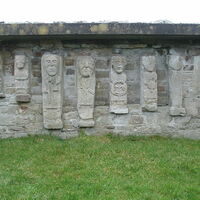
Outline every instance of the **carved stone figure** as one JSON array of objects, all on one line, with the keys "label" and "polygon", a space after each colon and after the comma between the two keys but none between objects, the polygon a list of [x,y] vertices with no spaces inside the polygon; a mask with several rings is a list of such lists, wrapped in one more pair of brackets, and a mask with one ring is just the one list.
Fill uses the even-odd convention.
[{"label": "carved stone figure", "polygon": [[174,55],[170,55],[169,58],[168,62],[169,68],[169,81],[170,99],[171,104],[170,111],[170,115],[173,116],[184,116],[186,113],[185,108],[183,108],[183,93],[182,74],[183,62],[183,58],[180,56]]},{"label": "carved stone figure", "polygon": [[5,96],[4,90],[4,86],[3,71],[3,62],[1,54],[0,57],[0,98],[4,98]]},{"label": "carved stone figure", "polygon": [[28,57],[26,55],[22,54],[23,55],[15,55],[14,73],[15,77],[16,96],[16,101],[19,102],[30,102],[31,98],[30,91],[30,61]]},{"label": "carved stone figure", "polygon": [[141,71],[140,75],[141,81],[141,90],[140,95],[141,106],[143,111],[148,111],[152,112],[157,111],[157,102],[158,98],[157,91],[157,75],[155,65],[155,56],[143,56],[141,60]]},{"label": "carved stone figure", "polygon": [[44,127],[47,129],[59,129],[63,128],[62,114],[63,96],[63,73],[62,75],[63,62],[62,57],[55,54],[54,54],[47,53],[42,56],[42,82],[43,104],[43,117]]},{"label": "carved stone figure", "polygon": [[118,55],[114,56],[112,56],[111,61],[110,81],[110,112],[113,113],[120,114],[124,114],[128,113],[127,100],[127,79],[126,75],[124,71],[124,67],[127,65],[125,57]]},{"label": "carved stone figure", "polygon": [[95,64],[94,59],[90,56],[79,56],[76,61],[77,71],[77,97],[78,95],[77,107],[79,115],[79,127],[93,127],[95,123],[94,122],[93,116],[94,110],[95,88],[96,83],[95,72]]},{"label": "carved stone figure", "polygon": [[199,82],[199,72],[200,56],[196,56],[188,58],[187,57],[184,61],[183,72],[183,104],[185,108],[187,115],[195,116],[198,115],[198,110],[197,101]]}]

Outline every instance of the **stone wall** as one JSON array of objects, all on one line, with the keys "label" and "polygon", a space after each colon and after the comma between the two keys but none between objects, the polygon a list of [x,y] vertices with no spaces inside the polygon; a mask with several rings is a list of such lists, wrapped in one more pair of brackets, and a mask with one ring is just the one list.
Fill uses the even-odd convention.
[{"label": "stone wall", "polygon": [[97,134],[112,133],[126,135],[145,135],[154,134],[200,138],[200,115],[199,111],[200,103],[200,46],[187,44],[155,44],[151,45],[145,44],[122,43],[118,42],[111,44],[84,41],[72,42],[55,39],[41,39],[37,40],[4,42],[0,47],[0,114],[0,138],[18,137],[36,134],[53,134],[64,138],[68,137],[77,136],[80,129],[84,129],[88,134]]}]

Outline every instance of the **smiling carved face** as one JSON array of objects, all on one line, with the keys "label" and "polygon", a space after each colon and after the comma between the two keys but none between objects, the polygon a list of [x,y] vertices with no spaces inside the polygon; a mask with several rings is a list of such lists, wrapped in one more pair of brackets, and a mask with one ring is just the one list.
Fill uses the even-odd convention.
[{"label": "smiling carved face", "polygon": [[45,60],[46,70],[49,76],[55,76],[57,74],[58,68],[58,60],[56,56],[48,56]]}]

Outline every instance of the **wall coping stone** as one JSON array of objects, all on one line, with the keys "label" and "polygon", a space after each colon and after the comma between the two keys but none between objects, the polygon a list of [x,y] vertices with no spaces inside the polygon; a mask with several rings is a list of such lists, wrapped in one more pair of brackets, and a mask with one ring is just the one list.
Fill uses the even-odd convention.
[{"label": "wall coping stone", "polygon": [[158,23],[160,24],[148,23],[120,23],[116,22],[104,23],[64,23],[61,22],[57,23],[14,23],[12,24],[0,23],[0,41],[24,40],[41,39],[64,39],[68,40],[73,39],[77,40],[82,39],[104,39],[108,40],[121,39],[133,39],[131,40],[137,39],[141,40],[146,39],[150,39],[154,38],[163,40],[164,39],[181,40],[182,42],[186,39],[193,40],[200,42],[200,24],[166,24]]}]

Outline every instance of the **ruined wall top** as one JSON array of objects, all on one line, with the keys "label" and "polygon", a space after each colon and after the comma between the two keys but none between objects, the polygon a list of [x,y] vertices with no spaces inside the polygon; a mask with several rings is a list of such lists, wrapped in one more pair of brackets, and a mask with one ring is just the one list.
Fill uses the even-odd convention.
[{"label": "ruined wall top", "polygon": [[62,37],[78,39],[81,35],[82,38],[87,37],[91,38],[95,36],[96,37],[107,38],[110,36],[120,38],[138,38],[142,36],[171,37],[175,37],[180,39],[180,36],[183,37],[199,38],[200,34],[200,24],[168,24],[134,23],[120,23],[116,22],[104,23],[64,23],[61,22],[57,23],[14,23],[12,24],[0,23],[0,40],[3,41],[9,39],[14,39],[18,38],[21,39],[25,39],[26,37],[33,38],[40,37]]}]

